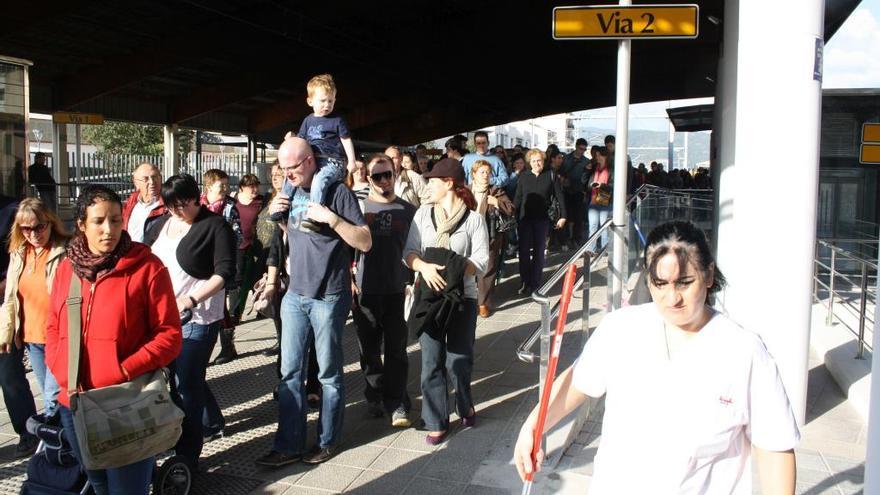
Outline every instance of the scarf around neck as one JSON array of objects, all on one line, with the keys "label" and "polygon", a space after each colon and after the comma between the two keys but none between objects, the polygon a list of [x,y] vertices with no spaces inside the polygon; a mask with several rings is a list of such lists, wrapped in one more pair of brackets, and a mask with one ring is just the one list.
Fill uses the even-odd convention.
[{"label": "scarf around neck", "polygon": [[485,215],[488,209],[488,201],[487,201],[490,189],[488,185],[482,188],[481,188],[474,183],[471,189],[473,193],[476,200],[477,204],[475,211],[481,215]]},{"label": "scarf around neck", "polygon": [[105,275],[114,269],[119,259],[130,249],[132,242],[128,232],[123,230],[120,239],[116,247],[112,252],[98,255],[92,253],[89,249],[84,235],[80,234],[73,237],[67,248],[67,255],[74,271],[79,277],[94,283],[98,277]]},{"label": "scarf around neck", "polygon": [[436,225],[437,236],[436,241],[436,247],[450,249],[450,237],[459,222],[467,211],[467,207],[463,201],[459,200],[453,203],[453,211],[448,217],[444,208],[440,205],[434,205],[433,209],[433,214]]}]

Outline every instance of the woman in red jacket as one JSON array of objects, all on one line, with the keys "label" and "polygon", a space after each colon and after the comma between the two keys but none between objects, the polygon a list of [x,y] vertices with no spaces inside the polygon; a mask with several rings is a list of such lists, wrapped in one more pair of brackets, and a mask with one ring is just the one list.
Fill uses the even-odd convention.
[{"label": "woman in red jacket", "polygon": [[[62,424],[75,453],[79,457],[68,393],[68,330],[81,331],[82,346],[78,387],[85,390],[123,383],[143,374],[168,365],[180,352],[182,341],[180,319],[169,274],[159,259],[143,244],[133,242],[122,228],[122,204],[117,194],[103,186],[90,186],[82,192],[76,203],[77,234],[68,245],[68,258],[60,263],[54,280],[46,333],[46,360],[61,389],[58,398]],[[149,457],[133,464],[113,469],[88,471],[87,475],[97,494],[148,494],[156,459]],[[68,329],[66,301],[72,277],[78,277],[82,285],[82,308],[81,329]]]}]

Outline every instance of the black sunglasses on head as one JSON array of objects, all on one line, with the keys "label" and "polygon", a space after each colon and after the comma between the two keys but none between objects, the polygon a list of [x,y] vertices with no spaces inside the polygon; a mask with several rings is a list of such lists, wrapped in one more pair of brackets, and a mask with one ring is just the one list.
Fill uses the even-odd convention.
[{"label": "black sunglasses on head", "polygon": [[393,176],[393,172],[391,171],[384,171],[386,172],[382,172],[370,174],[370,178],[375,182],[379,182],[383,179],[391,180]]}]

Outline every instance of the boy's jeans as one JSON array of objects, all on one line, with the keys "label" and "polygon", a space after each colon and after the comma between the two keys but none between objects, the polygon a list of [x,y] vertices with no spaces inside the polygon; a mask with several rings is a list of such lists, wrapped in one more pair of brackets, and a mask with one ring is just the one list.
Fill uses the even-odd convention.
[{"label": "boy's jeans", "polygon": [[345,177],[346,171],[343,161],[337,158],[320,156],[316,158],[317,165],[318,169],[314,175],[312,180],[310,192],[310,201],[315,203],[324,204],[326,191],[331,183],[342,181]]}]

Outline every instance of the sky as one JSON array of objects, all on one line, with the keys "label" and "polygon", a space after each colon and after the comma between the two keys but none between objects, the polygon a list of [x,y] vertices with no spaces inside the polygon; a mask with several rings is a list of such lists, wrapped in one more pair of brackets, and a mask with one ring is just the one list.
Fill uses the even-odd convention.
[{"label": "sky", "polygon": [[[880,88],[880,0],[863,0],[824,48],[823,88]],[[700,104],[713,102],[712,98],[667,101],[632,105],[630,109],[630,128],[661,131],[668,130],[668,122],[665,118],[665,108]],[[576,112],[578,117],[586,119],[577,123],[577,127],[594,127],[604,129],[615,129],[615,107],[610,107],[582,112]]]}]

